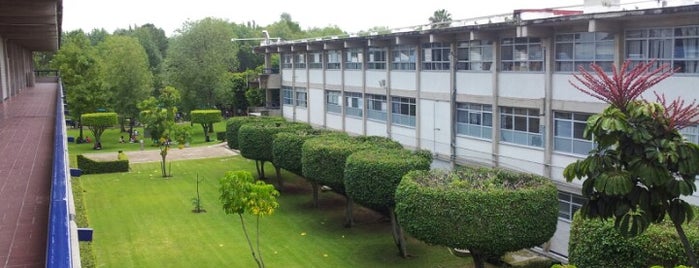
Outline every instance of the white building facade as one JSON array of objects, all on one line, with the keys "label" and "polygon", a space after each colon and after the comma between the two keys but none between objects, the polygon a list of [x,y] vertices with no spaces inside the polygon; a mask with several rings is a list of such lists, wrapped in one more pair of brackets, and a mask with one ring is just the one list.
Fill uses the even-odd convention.
[{"label": "white building facade", "polygon": [[[587,155],[594,143],[582,136],[588,116],[603,110],[607,105],[579,91],[570,84],[578,67],[595,63],[610,71],[625,61],[646,62],[654,59],[680,68],[677,73],[652,89],[672,99],[679,97],[689,100],[699,99],[699,5],[593,12],[563,12],[563,16],[532,19],[525,19],[524,12],[515,11],[513,18],[495,23],[485,22],[438,28],[427,28],[401,32],[268,43],[255,49],[261,54],[281,54],[279,81],[282,115],[290,121],[307,122],[316,127],[340,130],[353,134],[391,137],[408,148],[427,149],[445,164],[494,166],[549,177],[559,188],[559,224],[554,238],[541,249],[562,256],[568,256],[568,236],[572,215],[585,200],[580,196],[581,181],[567,182],[562,174],[566,165]],[[699,127],[683,129],[688,139],[699,142]],[[692,197],[689,202],[697,204],[699,200]],[[650,91],[647,99],[656,99]]]}]

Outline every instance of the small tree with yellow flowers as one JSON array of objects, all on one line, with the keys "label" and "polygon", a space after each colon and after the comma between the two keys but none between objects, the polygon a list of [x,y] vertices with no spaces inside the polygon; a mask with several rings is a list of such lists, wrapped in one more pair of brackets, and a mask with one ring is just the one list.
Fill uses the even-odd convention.
[{"label": "small tree with yellow flowers", "polygon": [[[279,193],[273,186],[260,181],[256,181],[250,172],[246,171],[229,171],[219,180],[220,186],[219,191],[223,209],[226,214],[238,214],[241,222],[242,228],[251,251],[253,257],[259,268],[265,267],[260,249],[259,222],[261,216],[271,215],[279,205],[277,201]],[[246,213],[256,216],[256,249],[254,248],[248,233],[243,215]]]}]

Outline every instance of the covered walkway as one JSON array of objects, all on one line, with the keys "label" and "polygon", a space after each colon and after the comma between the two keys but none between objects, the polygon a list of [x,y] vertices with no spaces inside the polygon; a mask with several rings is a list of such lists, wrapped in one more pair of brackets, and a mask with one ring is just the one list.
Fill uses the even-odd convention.
[{"label": "covered walkway", "polygon": [[51,83],[38,83],[33,87],[26,88],[15,96],[0,103],[0,267],[45,267],[52,162],[54,147],[53,141],[58,83]]}]

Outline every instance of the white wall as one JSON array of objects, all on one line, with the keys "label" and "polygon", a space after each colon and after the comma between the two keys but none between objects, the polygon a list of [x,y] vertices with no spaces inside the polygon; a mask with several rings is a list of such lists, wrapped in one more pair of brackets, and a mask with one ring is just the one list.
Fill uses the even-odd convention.
[{"label": "white wall", "polygon": [[307,81],[307,74],[306,69],[296,69],[294,70],[295,80],[296,78],[295,82],[298,83],[306,83]]},{"label": "white wall", "polygon": [[695,99],[699,101],[699,89],[698,80],[696,75],[692,75],[674,74],[674,75],[664,80],[647,91],[643,96],[648,100],[655,101],[656,98],[652,91],[664,94],[667,101],[669,102],[679,97],[685,100],[685,104],[689,104]]},{"label": "white wall", "polygon": [[362,119],[350,117],[345,117],[345,128],[346,132],[359,135],[363,135],[363,126]]},{"label": "white wall", "polygon": [[386,71],[384,70],[367,70],[365,75],[366,85],[368,87],[372,87],[379,88],[380,86],[379,81],[388,79],[387,78]]},{"label": "white wall", "polygon": [[385,122],[381,122],[369,120],[367,120],[366,123],[366,127],[367,127],[366,131],[366,135],[369,136],[377,136],[386,137],[387,135],[386,126]]},{"label": "white wall", "polygon": [[491,96],[493,91],[492,74],[490,73],[478,72],[456,72],[456,86],[458,94],[463,94],[482,95]]},{"label": "white wall", "polygon": [[345,70],[345,85],[348,86],[362,87],[363,86],[363,82],[362,71],[360,70]]},{"label": "white wall", "polygon": [[581,84],[570,74],[553,74],[552,79],[552,88],[554,89],[552,93],[552,98],[556,100],[566,100],[586,102],[602,102],[592,97],[580,91],[569,83],[572,81],[577,85]]},{"label": "white wall", "polygon": [[285,104],[282,108],[283,117],[289,121],[294,121],[294,106],[286,105]]},{"label": "white wall", "polygon": [[545,98],[545,83],[544,74],[540,73],[501,73],[499,76],[499,89],[500,97],[524,98],[529,99]]},{"label": "white wall", "polygon": [[326,70],[326,84],[339,85],[343,84],[342,83],[342,72],[339,70]]},{"label": "white wall", "polygon": [[309,82],[312,83],[322,84],[323,82],[323,73],[322,69],[309,69]]},{"label": "white wall", "polygon": [[325,123],[326,128],[342,131],[342,118],[340,114],[328,113],[326,113],[326,125]]},{"label": "white wall", "polygon": [[[563,176],[563,170],[571,163],[584,158],[584,156],[577,157],[573,155],[563,154],[553,152],[555,153],[552,154],[551,165],[552,170],[551,179],[557,181],[566,182],[566,180]],[[576,181],[581,181],[579,180],[574,180],[573,183]]]},{"label": "white wall", "polygon": [[416,135],[415,128],[411,128],[393,125],[391,128],[391,133],[392,139],[397,141],[405,146],[409,148],[415,148],[417,144],[416,143]]},{"label": "white wall", "polygon": [[450,72],[446,71],[441,71],[437,72],[431,71],[426,72],[421,72],[420,85],[420,90],[426,92],[450,93]]},{"label": "white wall", "polygon": [[531,148],[527,148],[523,146],[511,145],[500,143],[499,146],[499,165],[504,168],[510,169],[522,172],[532,173],[538,175],[543,175],[543,163],[544,155],[543,150]]},{"label": "white wall", "polygon": [[449,102],[443,101],[423,100],[419,100],[420,110],[420,143],[421,149],[425,149],[442,155],[451,155],[450,141],[451,134],[450,113],[450,107]]},{"label": "white wall", "polygon": [[294,73],[293,73],[292,69],[282,69],[281,72],[282,77],[282,81],[286,81],[290,84],[293,78]]},{"label": "white wall", "polygon": [[559,219],[557,225],[556,231],[550,241],[550,250],[561,255],[568,256],[568,245],[570,233],[570,223],[566,221]]},{"label": "white wall", "polygon": [[304,107],[298,107],[297,105],[296,112],[296,122],[302,122],[311,123],[309,122],[308,121],[308,109],[307,109]]},{"label": "white wall", "polygon": [[416,71],[391,71],[390,74],[390,78],[391,88],[394,89],[412,90],[416,90]]},{"label": "white wall", "polygon": [[480,163],[489,166],[492,164],[492,146],[491,141],[487,140],[483,140],[470,138],[466,138],[465,136],[457,136],[455,141],[456,145],[456,154],[457,158],[464,159],[468,161]]},{"label": "white wall", "polygon": [[324,91],[321,89],[310,88],[307,92],[308,92],[308,105],[310,109],[310,124],[315,125],[322,126],[323,124],[324,103],[325,101],[324,95]]}]

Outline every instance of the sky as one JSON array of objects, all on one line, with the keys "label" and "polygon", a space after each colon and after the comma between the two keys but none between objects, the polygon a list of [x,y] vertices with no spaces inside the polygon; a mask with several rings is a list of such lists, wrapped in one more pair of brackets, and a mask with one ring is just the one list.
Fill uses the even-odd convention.
[{"label": "sky", "polygon": [[414,26],[428,23],[428,19],[436,10],[445,9],[450,13],[453,20],[465,19],[490,15],[509,13],[516,9],[526,9],[568,7],[583,4],[584,0],[489,0],[485,1],[449,0],[405,1],[370,0],[330,1],[298,0],[266,0],[258,1],[208,0],[183,1],[179,0],[123,0],[115,1],[93,0],[63,0],[63,31],[81,30],[88,32],[94,29],[104,29],[111,33],[116,29],[124,29],[130,26],[151,23],[164,30],[167,36],[171,36],[187,21],[195,21],[208,17],[214,17],[237,23],[245,23],[249,21],[255,21],[257,25],[266,26],[279,20],[281,14],[285,12],[290,14],[293,21],[298,22],[302,29],[317,27],[336,26],[347,32],[352,33],[378,26],[384,26],[391,28]]}]

